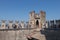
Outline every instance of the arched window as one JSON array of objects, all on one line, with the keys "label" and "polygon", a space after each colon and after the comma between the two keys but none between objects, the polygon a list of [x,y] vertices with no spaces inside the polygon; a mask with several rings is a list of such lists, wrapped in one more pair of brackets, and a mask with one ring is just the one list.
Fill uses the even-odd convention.
[{"label": "arched window", "polygon": [[39,25],[39,21],[37,19],[36,23],[37,27]]}]

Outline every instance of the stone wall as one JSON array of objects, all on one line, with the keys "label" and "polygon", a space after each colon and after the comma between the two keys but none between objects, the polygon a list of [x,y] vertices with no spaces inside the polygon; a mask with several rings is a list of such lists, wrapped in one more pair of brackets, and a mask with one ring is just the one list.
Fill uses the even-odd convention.
[{"label": "stone wall", "polygon": [[[25,35],[28,35],[33,32],[35,29],[30,29],[29,31],[28,29],[22,30],[22,29],[18,30],[17,29],[15,30],[13,29],[13,30],[8,29],[8,30],[0,30],[0,40],[27,40],[27,39]],[[32,35],[33,38],[40,39],[40,35],[41,35],[40,32],[35,32],[35,34]],[[43,36],[41,36],[42,38],[41,39],[43,38]],[[38,35],[37,35],[38,34]],[[37,37],[36,36],[37,36]]]},{"label": "stone wall", "polygon": [[[0,40],[27,40],[26,35],[25,37],[26,33],[28,35],[34,31],[32,30],[27,30],[29,29],[25,30],[0,30]],[[60,40],[60,31],[58,30],[43,30],[39,31],[35,31],[33,35],[31,37],[41,40]],[[34,30],[35,30],[35,29],[34,28]]]},{"label": "stone wall", "polygon": [[[25,31],[21,30],[10,30],[6,31],[0,31],[0,40],[27,40],[25,36],[24,38],[24,34],[26,34],[27,34],[26,29]],[[25,32],[26,32],[26,33],[25,33]]]}]

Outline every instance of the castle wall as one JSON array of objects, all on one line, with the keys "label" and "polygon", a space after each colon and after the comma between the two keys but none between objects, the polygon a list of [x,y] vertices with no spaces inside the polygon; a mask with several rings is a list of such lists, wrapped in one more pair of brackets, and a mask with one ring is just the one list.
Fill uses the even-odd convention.
[{"label": "castle wall", "polygon": [[[28,35],[33,32],[33,30],[10,30],[8,29],[8,30],[2,30],[2,31],[0,30],[0,40],[27,40],[26,36],[25,35],[27,34]],[[36,33],[35,35],[33,34],[32,37],[36,38],[35,38],[40,40],[41,38],[40,37],[42,37],[42,39],[46,37],[40,34],[40,32],[37,33],[37,32],[35,32]],[[41,36],[39,36],[39,35],[41,35]],[[38,36],[36,37],[36,36]],[[37,34],[38,34],[38,35]]]},{"label": "castle wall", "polygon": [[[0,30],[0,40],[27,40],[26,36],[24,35],[26,34],[30,34],[31,31],[31,34],[33,30],[28,31],[30,30]],[[60,40],[60,31],[55,30],[57,31],[51,30],[43,30],[39,31],[33,32],[35,33],[31,36],[34,38],[41,40]]]},{"label": "castle wall", "polygon": [[[27,40],[24,36],[24,34],[22,30],[11,30],[13,31],[10,30],[8,31],[0,31],[0,40]],[[26,30],[25,32],[27,33]]]}]

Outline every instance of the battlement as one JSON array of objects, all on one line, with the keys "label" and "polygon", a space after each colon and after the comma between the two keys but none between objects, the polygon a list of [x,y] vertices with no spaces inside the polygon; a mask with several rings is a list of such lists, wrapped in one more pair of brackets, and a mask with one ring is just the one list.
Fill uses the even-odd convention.
[{"label": "battlement", "polygon": [[38,15],[38,13],[35,13],[35,11],[31,11],[29,15],[30,18],[29,19],[28,23],[27,23],[23,21],[14,20],[16,21],[10,20],[6,21],[8,20],[1,20],[0,25],[0,29],[12,29],[25,28],[43,28],[44,23],[45,25],[46,17],[46,13],[44,11],[40,11]]},{"label": "battlement", "polygon": [[14,20],[16,21],[11,20],[7,21],[8,20],[1,20],[0,23],[0,29],[16,29],[23,28],[27,28],[24,26],[28,26],[25,24],[28,24],[23,21],[19,22],[21,21]]}]

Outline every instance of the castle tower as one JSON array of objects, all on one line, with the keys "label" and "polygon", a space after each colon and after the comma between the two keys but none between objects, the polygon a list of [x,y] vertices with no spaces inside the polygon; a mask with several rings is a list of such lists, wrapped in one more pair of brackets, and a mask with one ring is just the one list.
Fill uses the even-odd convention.
[{"label": "castle tower", "polygon": [[30,17],[29,24],[30,24],[32,28],[38,28],[40,25],[40,15],[36,13],[34,12],[36,11],[32,11],[32,13],[31,11],[29,15]]},{"label": "castle tower", "polygon": [[40,11],[40,23],[42,24],[40,24],[43,29],[46,22],[46,13],[44,11]]},{"label": "castle tower", "polygon": [[17,29],[19,25],[19,21],[15,21],[15,25],[17,26]]},{"label": "castle tower", "polygon": [[29,15],[30,16],[30,20],[34,20],[35,11],[31,11]]},{"label": "castle tower", "polygon": [[45,25],[46,17],[45,19],[46,13],[44,11],[40,11],[40,14],[35,13],[35,11],[31,11],[33,12],[30,12],[29,16],[30,16],[29,22],[29,26],[30,24],[32,28],[42,28],[44,27],[41,27]]},{"label": "castle tower", "polygon": [[13,28],[12,25],[13,25],[13,21],[11,20],[9,20],[9,28],[12,29]]},{"label": "castle tower", "polygon": [[30,24],[33,29],[34,27],[35,23],[34,25],[35,19],[34,20],[35,12],[36,11],[31,11],[29,15],[30,16],[29,20],[29,24]]},{"label": "castle tower", "polygon": [[1,25],[1,29],[5,29],[6,27],[5,21],[7,20],[1,20],[2,24]]}]

